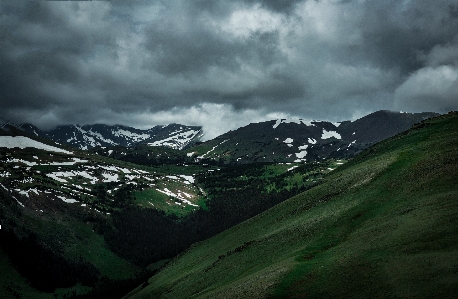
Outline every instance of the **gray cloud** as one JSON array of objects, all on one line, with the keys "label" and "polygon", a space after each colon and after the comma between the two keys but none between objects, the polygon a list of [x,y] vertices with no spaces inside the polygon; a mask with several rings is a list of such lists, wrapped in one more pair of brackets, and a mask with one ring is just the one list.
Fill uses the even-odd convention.
[{"label": "gray cloud", "polygon": [[259,3],[264,7],[272,10],[278,12],[291,13],[291,12],[294,8],[296,4],[301,2],[301,0],[264,0],[260,1],[254,0],[244,0],[245,3],[251,3],[249,4]]},{"label": "gray cloud", "polygon": [[458,108],[456,77],[458,66],[458,7],[455,0],[319,1],[286,0],[282,1],[258,0],[219,1],[201,0],[171,0],[167,1],[53,2],[31,2],[1,1],[0,6],[0,94],[1,118],[21,122],[32,122],[44,127],[65,123],[93,123],[98,122],[119,123],[144,127],[166,122],[176,122],[217,126],[210,116],[213,112],[219,119],[233,125],[223,126],[219,130],[232,129],[246,121],[263,120],[276,116],[289,116],[335,120],[350,119],[379,109],[426,110],[442,112]]},{"label": "gray cloud", "polygon": [[400,109],[406,109],[417,111],[426,111],[433,110],[438,106],[445,110],[454,110],[457,108],[458,92],[458,66],[448,66],[445,65],[437,67],[426,67],[419,70],[414,73],[400,86],[396,89],[395,96],[395,105]]}]

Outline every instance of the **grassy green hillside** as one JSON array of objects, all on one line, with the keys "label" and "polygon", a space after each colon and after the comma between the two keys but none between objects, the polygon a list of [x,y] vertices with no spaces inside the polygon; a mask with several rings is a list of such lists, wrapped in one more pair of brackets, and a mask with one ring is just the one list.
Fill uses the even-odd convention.
[{"label": "grassy green hillside", "polygon": [[372,147],[350,162],[338,168],[325,178],[324,183],[284,202],[267,211],[216,236],[195,245],[170,263],[148,281],[129,294],[129,298],[452,298],[458,293],[458,114],[454,113],[429,120],[403,134],[395,136]]}]

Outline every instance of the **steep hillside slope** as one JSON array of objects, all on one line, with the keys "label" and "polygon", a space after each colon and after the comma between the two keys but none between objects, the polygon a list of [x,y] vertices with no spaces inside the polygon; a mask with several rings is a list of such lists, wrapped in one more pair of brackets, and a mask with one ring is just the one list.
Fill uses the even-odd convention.
[{"label": "steep hillside slope", "polygon": [[282,119],[250,124],[188,149],[187,152],[198,160],[210,159],[218,161],[222,164],[243,164],[255,162],[289,162],[316,161],[326,158],[345,158],[353,156],[374,143],[382,140],[408,129],[414,124],[430,117],[439,116],[435,113],[403,113],[388,111],[377,111],[354,121],[347,121],[335,123],[324,121],[308,121],[300,119]]},{"label": "steep hillside slope", "polygon": [[424,122],[408,131],[373,146],[348,163],[332,172],[323,184],[290,199],[261,214],[191,248],[130,294],[125,298],[453,298],[458,291],[458,113],[451,113]]}]

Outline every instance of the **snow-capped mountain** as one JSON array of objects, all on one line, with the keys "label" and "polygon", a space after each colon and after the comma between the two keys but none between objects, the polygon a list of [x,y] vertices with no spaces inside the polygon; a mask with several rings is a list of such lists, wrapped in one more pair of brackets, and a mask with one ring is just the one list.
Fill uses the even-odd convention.
[{"label": "snow-capped mountain", "polygon": [[202,128],[197,126],[186,126],[177,124],[173,124],[162,126],[156,126],[150,129],[143,130],[121,125],[106,125],[102,124],[88,125],[63,125],[49,131],[42,131],[31,124],[23,124],[15,127],[28,133],[43,138],[48,138],[62,144],[66,144],[80,149],[85,150],[100,146],[132,146],[138,144],[147,144],[151,146],[164,146],[176,149],[182,149],[190,145],[199,140],[202,135]]},{"label": "snow-capped mountain", "polygon": [[377,142],[397,134],[410,128],[413,124],[418,123],[427,118],[437,116],[437,113],[405,113],[386,111],[378,111],[354,121],[333,122],[312,120],[294,119],[281,119],[258,123],[252,123],[246,126],[224,134],[212,140],[205,142],[187,150],[196,160],[209,159],[218,161],[225,164],[237,163],[268,162],[292,162],[315,161],[327,158],[345,158],[350,157]]},{"label": "snow-capped mountain", "polygon": [[186,149],[187,156],[196,160],[215,160],[225,164],[230,163],[275,162],[297,162],[319,160],[325,158],[346,158],[352,156],[373,144],[410,128],[413,124],[418,123],[427,118],[437,116],[437,113],[406,113],[387,111],[377,111],[354,121],[331,122],[327,121],[296,119],[281,119],[251,124],[229,132],[203,143],[198,142],[203,135],[202,127],[173,124],[162,126],[156,126],[147,130],[136,129],[131,127],[116,125],[112,126],[99,124],[95,125],[69,125],[61,126],[49,131],[41,131],[35,126],[27,124],[14,127],[10,125],[2,126],[22,130],[32,135],[53,140],[59,143],[68,145],[85,150],[97,147],[111,147],[115,146],[130,147],[142,144],[146,144],[150,146],[163,146],[180,150]]},{"label": "snow-capped mountain", "polygon": [[154,132],[154,135],[144,141],[146,143],[150,146],[164,146],[180,150],[185,148],[200,140],[203,135],[202,127],[198,126],[185,126],[177,124],[170,124],[165,126],[160,126],[159,130]]}]

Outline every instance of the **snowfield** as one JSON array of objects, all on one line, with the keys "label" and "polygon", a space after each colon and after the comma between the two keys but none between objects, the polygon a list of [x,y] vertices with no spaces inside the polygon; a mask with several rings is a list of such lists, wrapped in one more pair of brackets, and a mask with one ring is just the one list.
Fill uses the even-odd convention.
[{"label": "snowfield", "polygon": [[134,141],[136,142],[145,140],[151,137],[151,135],[149,134],[140,134],[136,133],[121,129],[116,130],[118,131],[113,130],[112,133],[114,136],[118,137],[123,136],[128,137]]},{"label": "snowfield", "polygon": [[291,138],[286,138],[283,142],[287,144],[288,147],[293,147],[292,142],[295,141]]},{"label": "snowfield", "polygon": [[227,139],[223,141],[215,146],[210,150],[202,155],[197,157],[196,159],[199,160],[206,158],[204,157],[206,156],[216,149],[218,146],[228,141],[230,139]]},{"label": "snowfield", "polygon": [[184,132],[180,131],[176,131],[172,132],[170,137],[150,143],[147,144],[150,146],[166,146],[172,148],[181,150],[182,149],[194,138],[202,131],[198,130],[189,130]]},{"label": "snowfield", "polygon": [[[297,148],[302,151],[298,152],[300,153],[295,153],[295,154],[298,159],[302,159],[307,155],[307,151],[308,145],[304,145]],[[301,160],[297,160],[294,162],[298,162]]]},{"label": "snowfield", "polygon": [[293,141],[293,139],[291,138],[287,138],[282,142],[289,144],[287,143],[292,143]]},{"label": "snowfield", "polygon": [[192,183],[191,184],[195,182],[195,180],[193,176],[185,175],[181,175],[179,176],[186,180],[186,182]]},{"label": "snowfield", "polygon": [[42,143],[23,136],[18,136],[14,137],[10,136],[0,136],[0,147],[13,148],[19,148],[23,149],[29,147],[49,151],[60,153],[69,154],[73,154],[72,152],[64,150],[63,149],[48,145]]},{"label": "snowfield", "polygon": [[316,122],[315,120],[311,120],[295,119],[278,119],[274,125],[273,126],[274,129],[276,129],[280,124],[285,123],[292,123],[301,124],[301,123],[307,126],[316,126],[311,122]]}]

